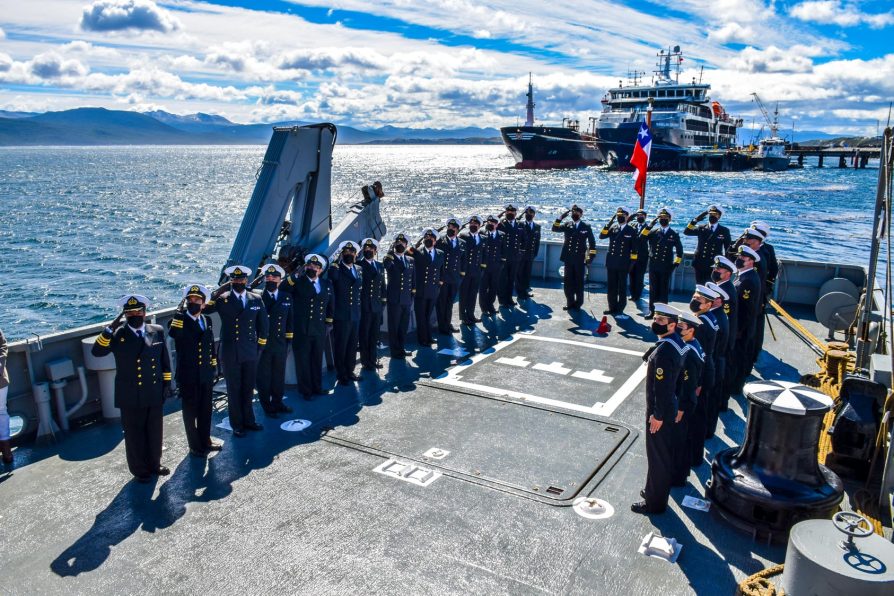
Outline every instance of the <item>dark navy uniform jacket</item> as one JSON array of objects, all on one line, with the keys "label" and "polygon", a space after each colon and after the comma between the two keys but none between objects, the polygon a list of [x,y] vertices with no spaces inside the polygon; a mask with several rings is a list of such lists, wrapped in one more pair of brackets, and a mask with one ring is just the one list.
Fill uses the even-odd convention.
[{"label": "dark navy uniform jacket", "polygon": [[732,242],[729,229],[718,223],[714,228],[708,223],[699,225],[693,218],[684,230],[684,235],[697,237],[697,247],[695,251],[693,263],[693,267],[709,268],[713,266],[714,257],[718,255],[724,255]]},{"label": "dark navy uniform jacket", "polygon": [[713,362],[717,338],[720,328],[714,311],[710,310],[706,313],[699,315],[702,324],[697,327],[695,337],[698,341],[704,355],[704,370],[713,372],[714,368]]},{"label": "dark navy uniform jacket", "polygon": [[442,236],[437,242],[435,247],[441,251],[444,255],[444,264],[442,274],[442,280],[446,283],[457,285],[461,282],[461,277],[465,274],[464,263],[465,244],[459,239],[458,234],[452,239],[446,236]]},{"label": "dark navy uniform jacket", "polygon": [[200,325],[199,321],[188,314],[177,312],[169,324],[169,336],[174,339],[176,352],[176,372],[175,377],[179,385],[193,385],[212,382],[216,375],[217,362],[214,336],[211,318],[202,314],[198,316],[204,324],[204,330]]},{"label": "dark navy uniform jacket", "polygon": [[687,349],[685,344],[678,334],[673,333],[660,340],[642,356],[647,363],[646,390],[646,417],[651,416],[668,424],[673,423],[678,408],[676,393],[677,381],[682,372],[684,357]]},{"label": "dark navy uniform jacket", "polygon": [[292,294],[292,306],[294,341],[300,341],[301,336],[324,336],[327,332],[327,325],[333,323],[333,293],[332,286],[329,280],[324,278],[319,279],[320,289],[318,294],[313,283],[305,273],[291,273],[280,285],[280,290]]},{"label": "dark navy uniform jacket", "polygon": [[269,331],[265,350],[274,353],[285,353],[294,336],[293,332],[292,297],[290,293],[277,290],[277,296],[275,300],[271,294],[265,290],[262,294],[262,299],[268,314],[269,322]]},{"label": "dark navy uniform jacket", "polygon": [[362,278],[361,299],[361,312],[368,312],[379,313],[383,312],[386,299],[385,268],[383,264],[377,261],[372,262],[362,259],[359,264],[363,272]]},{"label": "dark navy uniform jacket", "polygon": [[581,220],[577,224],[573,221],[563,222],[557,219],[552,226],[552,231],[564,234],[564,240],[560,258],[561,262],[583,262],[594,257],[596,253],[595,242],[595,237],[589,224]]},{"label": "dark navy uniform jacket", "polygon": [[762,297],[763,305],[767,304],[768,300],[772,295],[773,286],[778,275],[779,267],[774,248],[771,244],[764,242],[759,248],[758,253],[761,258],[756,265],[760,265],[761,280],[763,284]]},{"label": "dark navy uniform jacket", "polygon": [[361,297],[363,281],[362,269],[358,266],[354,267],[355,276],[348,265],[336,261],[327,271],[327,276],[332,285],[333,293],[333,319],[341,321],[359,321],[361,310]]},{"label": "dark navy uniform jacket", "polygon": [[506,251],[506,259],[515,262],[521,261],[524,256],[524,248],[526,243],[527,231],[517,220],[513,220],[503,219],[498,225],[497,229],[505,235]]},{"label": "dark navy uniform jacket", "polygon": [[621,269],[625,270],[629,269],[631,262],[637,260],[636,244],[637,234],[635,229],[626,224],[622,226],[616,223],[609,227],[604,227],[601,231],[599,237],[601,239],[610,238],[608,252],[606,256],[606,269]]},{"label": "dark navy uniform jacket", "polygon": [[734,281],[734,276],[731,276],[728,280],[719,286],[728,294],[729,299],[724,301],[723,310],[727,318],[728,326],[728,333],[726,339],[726,348],[728,352],[734,345],[738,336],[738,299],[736,287]]},{"label": "dark navy uniform jacket", "polygon": [[648,235],[641,234],[648,224],[646,223],[640,223],[634,220],[632,223],[628,222],[628,226],[632,228],[636,233],[635,247],[638,261],[647,260],[649,257],[649,244]]},{"label": "dark navy uniform jacket", "polygon": [[383,263],[387,273],[387,304],[392,305],[408,306],[412,304],[415,291],[415,263],[412,257],[405,255],[398,255],[389,252],[385,257]]},{"label": "dark navy uniform jacket", "polygon": [[[464,246],[462,257],[463,264],[461,270],[466,275],[476,277],[481,276],[484,240],[480,233],[473,234],[467,230],[459,233],[459,240]],[[478,241],[476,245],[476,237]]]},{"label": "dark navy uniform jacket", "polygon": [[694,411],[698,398],[696,391],[701,384],[701,377],[705,359],[705,354],[696,338],[686,344],[687,349],[684,358],[682,370],[677,382],[678,410],[684,411],[684,417]]},{"label": "dark navy uniform jacket", "polygon": [[542,230],[541,225],[533,221],[529,222],[523,221],[519,223],[524,227],[525,235],[523,249],[523,258],[527,260],[531,260],[535,259],[539,251],[541,240],[541,236]]},{"label": "dark navy uniform jacket", "polygon": [[[715,359],[725,357],[727,350],[730,334],[729,320],[726,314],[725,309],[726,303],[719,308],[713,309],[709,312],[714,315],[717,326],[717,331],[714,344],[713,355]],[[717,374],[721,374],[723,371],[717,370]]]},{"label": "dark navy uniform jacket", "polygon": [[266,346],[269,327],[269,320],[262,298],[253,292],[245,290],[245,304],[232,292],[226,292],[216,299],[208,301],[204,310],[207,315],[217,311],[221,319],[221,346],[225,360],[235,357],[238,362],[257,360],[260,352]]},{"label": "dark navy uniform jacket", "polygon": [[481,237],[483,242],[482,253],[482,262],[484,268],[499,269],[506,260],[506,238],[504,234],[498,230],[494,232],[485,231]]},{"label": "dark navy uniform jacket", "polygon": [[442,272],[444,265],[444,253],[433,247],[434,255],[430,255],[430,250],[423,247],[414,250],[411,255],[415,263],[415,298],[421,298],[432,299],[437,298],[440,290]]},{"label": "dark navy uniform jacket", "polygon": [[91,350],[94,356],[102,357],[112,353],[115,359],[116,367],[114,406],[120,408],[145,408],[163,405],[164,388],[168,386],[172,379],[171,366],[164,335],[164,329],[160,325],[144,324],[142,340],[128,325],[121,326],[113,333],[107,328],[98,336]]},{"label": "dark navy uniform jacket", "polygon": [[740,272],[735,284],[737,292],[737,327],[738,339],[743,340],[751,339],[755,334],[757,323],[761,314],[761,287],[760,280],[753,268],[744,272]]},{"label": "dark navy uniform jacket", "polygon": [[663,231],[659,225],[654,228],[645,227],[640,236],[648,237],[649,247],[649,266],[652,271],[669,272],[682,262],[683,256],[683,246],[678,233],[669,226]]}]

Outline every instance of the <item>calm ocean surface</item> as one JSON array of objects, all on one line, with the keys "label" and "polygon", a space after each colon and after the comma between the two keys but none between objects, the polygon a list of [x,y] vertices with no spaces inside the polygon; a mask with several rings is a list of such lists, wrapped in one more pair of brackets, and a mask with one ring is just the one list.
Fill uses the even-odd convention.
[{"label": "calm ocean surface", "polygon": [[[160,147],[0,148],[0,276],[0,326],[11,340],[98,322],[115,316],[114,299],[126,292],[141,292],[153,300],[153,308],[177,304],[180,287],[193,281],[214,284],[241,221],[265,147]],[[359,199],[358,187],[379,178],[387,194],[382,210],[390,235],[399,229],[416,234],[424,227],[441,225],[447,216],[498,213],[507,202],[539,207],[538,220],[545,224],[574,202],[586,207],[585,219],[601,225],[619,204],[637,206],[630,174],[591,169],[560,171],[518,171],[503,146],[337,146],[333,170],[333,213],[337,221],[344,208]],[[773,227],[771,238],[779,256],[865,265],[868,257],[877,171],[873,163],[867,170],[807,167],[782,173],[667,173],[650,175],[647,209],[667,205],[674,213],[674,226],[680,231],[689,219],[714,202],[725,208],[724,222],[737,234],[750,220],[764,219]],[[683,238],[687,251],[695,247],[691,240]]]}]

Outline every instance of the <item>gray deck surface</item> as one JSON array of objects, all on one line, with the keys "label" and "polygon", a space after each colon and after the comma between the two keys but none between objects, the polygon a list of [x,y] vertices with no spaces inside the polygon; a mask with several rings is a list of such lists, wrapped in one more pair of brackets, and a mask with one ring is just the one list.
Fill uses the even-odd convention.
[{"label": "gray deck surface", "polygon": [[[710,469],[707,463],[691,475],[689,486],[673,490],[671,507],[664,515],[645,517],[629,512],[645,478],[643,383],[624,398],[623,384],[637,373],[641,354],[653,337],[641,316],[618,322],[606,338],[592,334],[604,305],[604,292],[593,294],[585,305],[589,313],[572,319],[560,309],[564,298],[557,286],[536,289],[536,298],[470,331],[441,338],[439,349],[463,345],[475,348],[470,356],[451,357],[426,348],[405,362],[384,360],[380,376],[365,372],[357,387],[337,387],[331,395],[307,403],[292,395],[286,402],[315,424],[301,433],[284,432],[277,421],[260,418],[266,429],[240,440],[215,427],[213,434],[226,442],[223,451],[205,461],[188,456],[177,400],[167,405],[163,462],[173,473],[150,486],[133,483],[126,468],[120,427],[104,423],[74,432],[54,447],[18,448],[16,469],[0,476],[0,594],[188,594],[363,593],[732,594],[738,580],[784,558],[784,546],[767,546],[734,529],[715,514],[680,507],[684,495],[703,496]],[[765,377],[792,380],[815,370],[813,353],[774,317],[775,342],[769,332],[756,372]],[[445,473],[426,488],[376,473],[372,470],[391,456]],[[737,444],[744,432],[743,398],[739,397],[723,415],[718,435],[708,443],[707,462],[718,451]],[[654,529],[684,544],[677,565],[642,556],[635,551],[643,537]],[[597,521],[578,516],[568,504],[576,491],[605,499],[616,508],[612,518]],[[452,452],[439,462],[421,455],[432,446]],[[607,418],[597,414],[613,398],[617,406]],[[549,484],[564,489],[562,495],[543,494]],[[329,372],[323,386],[334,385]]]}]

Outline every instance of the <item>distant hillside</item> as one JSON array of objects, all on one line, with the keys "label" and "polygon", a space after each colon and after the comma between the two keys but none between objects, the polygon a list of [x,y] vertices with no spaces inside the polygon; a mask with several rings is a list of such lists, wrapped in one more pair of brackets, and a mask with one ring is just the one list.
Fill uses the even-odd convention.
[{"label": "distant hillside", "polygon": [[833,138],[811,139],[797,142],[800,145],[830,147],[881,147],[881,140],[877,137],[831,137]]},{"label": "distant hillside", "polygon": [[[221,116],[205,114],[177,115],[162,111],[141,113],[100,108],[80,108],[71,110],[38,114],[0,111],[0,146],[27,145],[115,145],[160,144],[196,145],[201,144],[267,144],[274,126],[295,126],[306,122],[283,122],[268,124],[236,124]],[[470,127],[459,129],[413,129],[388,126],[372,130],[362,130],[346,126],[338,126],[338,141],[343,144],[382,143],[458,143],[473,144],[498,142],[499,132],[495,129],[487,129]]]}]

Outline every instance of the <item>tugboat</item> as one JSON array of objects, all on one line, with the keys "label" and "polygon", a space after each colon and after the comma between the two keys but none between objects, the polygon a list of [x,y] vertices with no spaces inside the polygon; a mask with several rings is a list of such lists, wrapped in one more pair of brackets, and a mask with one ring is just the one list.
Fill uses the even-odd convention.
[{"label": "tugboat", "polygon": [[770,134],[769,138],[763,138],[758,141],[757,152],[752,158],[755,169],[766,171],[782,171],[788,169],[791,160],[787,152],[787,142],[778,135],[778,103],[774,112],[774,116],[771,120],[765,106],[756,93],[751,93],[769,126]]},{"label": "tugboat", "polygon": [[680,83],[681,64],[684,58],[679,45],[669,50],[661,50],[658,54],[658,61],[651,85],[640,84],[642,72],[633,72],[629,84],[610,89],[602,99],[603,110],[598,119],[596,127],[599,148],[610,166],[620,169],[629,169],[636,137],[642,123],[651,117],[652,146],[649,164],[650,171],[706,169],[737,170],[752,167],[747,157],[736,150],[737,129],[743,124],[742,119],[731,117],[717,100],[712,102],[708,94],[711,85],[703,83],[700,76],[687,83]]},{"label": "tugboat", "polygon": [[586,132],[581,132],[579,121],[568,118],[563,119],[561,126],[534,126],[534,116],[533,81],[529,74],[525,126],[505,127],[501,128],[501,137],[516,161],[515,167],[521,169],[573,168],[604,164],[604,159],[597,145],[594,127],[595,119],[591,119],[591,128]]}]

